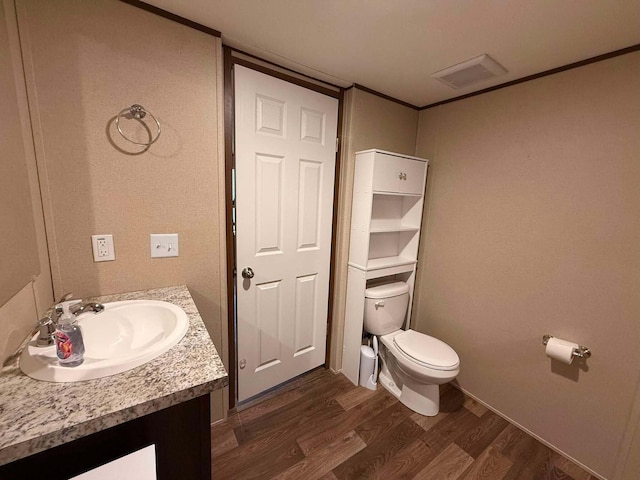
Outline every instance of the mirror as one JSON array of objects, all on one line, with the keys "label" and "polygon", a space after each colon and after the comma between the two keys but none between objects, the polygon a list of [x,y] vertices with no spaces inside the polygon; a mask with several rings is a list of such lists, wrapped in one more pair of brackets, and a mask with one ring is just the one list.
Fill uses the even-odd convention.
[{"label": "mirror", "polygon": [[30,189],[20,120],[14,74],[4,10],[0,3],[0,104],[1,108],[0,113],[0,306],[4,304],[29,283],[40,271]]}]

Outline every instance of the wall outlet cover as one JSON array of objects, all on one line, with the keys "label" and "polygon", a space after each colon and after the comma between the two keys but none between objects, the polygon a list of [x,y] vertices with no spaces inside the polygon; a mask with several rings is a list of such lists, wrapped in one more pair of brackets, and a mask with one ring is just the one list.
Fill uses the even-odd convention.
[{"label": "wall outlet cover", "polygon": [[92,246],[93,252],[94,262],[113,261],[115,260],[115,251],[114,247],[113,238],[111,234],[104,234],[102,235],[92,235]]}]

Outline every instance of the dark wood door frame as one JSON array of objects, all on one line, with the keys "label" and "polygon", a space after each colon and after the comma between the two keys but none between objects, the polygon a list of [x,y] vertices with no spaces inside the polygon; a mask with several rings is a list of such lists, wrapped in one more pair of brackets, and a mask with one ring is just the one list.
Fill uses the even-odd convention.
[{"label": "dark wood door frame", "polygon": [[[303,87],[338,99],[338,122],[337,127],[338,145],[336,155],[334,189],[328,305],[327,334],[325,368],[328,367],[331,344],[331,330],[333,318],[334,281],[336,265],[336,236],[338,199],[340,176],[340,161],[341,155],[344,88],[325,83],[326,87],[299,77],[300,73],[290,72],[296,76],[285,73],[288,69],[279,66],[224,45],[224,130],[225,152],[225,193],[227,266],[227,291],[229,371],[229,409],[235,408],[237,391],[236,374],[236,332],[235,317],[236,313],[235,294],[236,267],[235,263],[236,249],[233,216],[233,184],[232,172],[235,166],[234,125],[234,101],[235,97],[233,75],[233,66],[237,64]],[[234,56],[234,52],[242,56]],[[247,58],[255,58],[255,62]],[[268,65],[274,65],[272,69]]]}]

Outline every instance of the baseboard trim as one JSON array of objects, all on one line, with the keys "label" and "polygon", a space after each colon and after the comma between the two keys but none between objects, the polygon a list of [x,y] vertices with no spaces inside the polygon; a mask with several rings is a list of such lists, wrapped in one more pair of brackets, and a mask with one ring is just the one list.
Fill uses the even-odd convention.
[{"label": "baseboard trim", "polygon": [[213,427],[220,424],[224,423],[227,419],[225,418],[220,419],[215,421],[212,421],[210,425]]},{"label": "baseboard trim", "polygon": [[590,468],[572,457],[554,445],[547,441],[512,419],[503,413],[480,399],[463,388],[459,385],[451,381],[450,385],[464,393],[466,395],[504,419],[524,432],[539,441],[546,446],[557,453],[568,459],[595,477],[601,480],[607,480],[607,479]]}]

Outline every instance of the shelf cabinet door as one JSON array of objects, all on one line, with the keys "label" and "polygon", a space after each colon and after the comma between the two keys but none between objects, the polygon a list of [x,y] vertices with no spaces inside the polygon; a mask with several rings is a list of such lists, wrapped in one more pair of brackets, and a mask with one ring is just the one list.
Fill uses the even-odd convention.
[{"label": "shelf cabinet door", "polygon": [[374,165],[373,184],[373,191],[398,193],[414,195],[423,195],[424,191],[424,186],[426,163],[422,161],[399,157],[381,153],[376,153],[376,160]]}]

